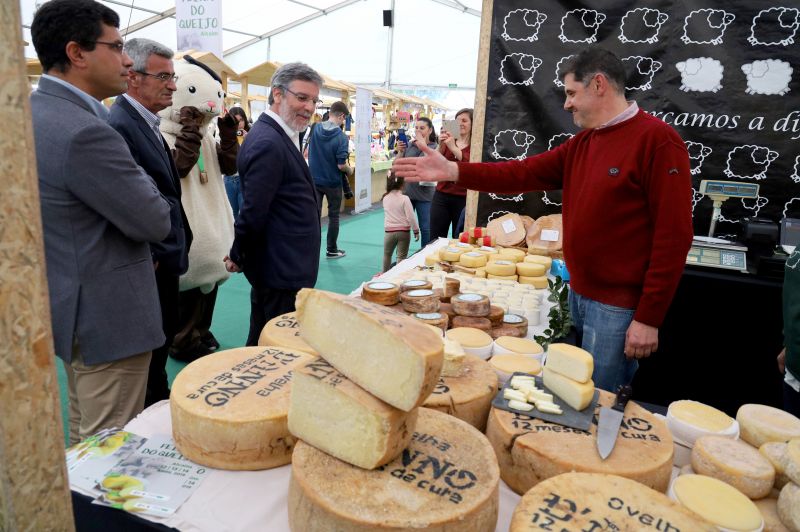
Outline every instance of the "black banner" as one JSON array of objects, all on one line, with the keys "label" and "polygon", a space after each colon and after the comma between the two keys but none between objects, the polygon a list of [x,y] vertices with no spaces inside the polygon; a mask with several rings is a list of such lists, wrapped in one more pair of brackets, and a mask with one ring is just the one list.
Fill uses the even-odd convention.
[{"label": "black banner", "polygon": [[[707,234],[711,217],[712,201],[697,192],[701,179],[737,181],[760,184],[758,199],[730,199],[723,204],[717,235],[734,235],[742,218],[759,216],[778,221],[785,216],[800,218],[800,6],[796,1],[780,3],[746,0],[730,0],[726,2],[652,0],[588,2],[545,0],[494,0],[482,161],[519,159],[549,150],[578,132],[570,114],[563,110],[564,96],[557,69],[563,60],[589,46],[602,45],[622,58],[628,73],[626,96],[674,127],[685,141],[690,154],[694,193],[693,210],[696,234]],[[536,217],[560,211],[561,191],[512,195],[480,194],[477,225],[511,211]]]}]

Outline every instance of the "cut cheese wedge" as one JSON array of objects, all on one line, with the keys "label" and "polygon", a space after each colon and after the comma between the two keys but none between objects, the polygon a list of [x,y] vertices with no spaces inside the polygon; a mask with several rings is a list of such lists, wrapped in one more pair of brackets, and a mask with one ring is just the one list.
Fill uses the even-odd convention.
[{"label": "cut cheese wedge", "polygon": [[316,356],[316,352],[300,337],[299,325],[297,321],[296,312],[283,314],[268,321],[261,333],[258,343],[259,346],[282,346],[294,350],[300,350]]},{"label": "cut cheese wedge", "polygon": [[442,377],[456,377],[461,375],[462,369],[466,355],[463,349],[459,343],[446,337],[443,338],[444,346],[444,361],[441,374]]},{"label": "cut cheese wedge", "polygon": [[371,395],[348,379],[322,358],[316,358],[298,367],[295,371],[288,418],[288,427],[293,436],[350,464],[366,469],[373,469],[394,459],[408,444],[415,427],[418,409],[406,412],[391,406]]},{"label": "cut cheese wedge", "polygon": [[298,293],[296,304],[301,333],[304,339],[332,365],[351,380],[380,399],[404,411],[409,411],[422,404],[438,381],[443,361],[443,342],[424,323],[365,301],[319,290],[303,289]]},{"label": "cut cheese wedge", "polygon": [[591,354],[580,348],[572,345],[561,343],[553,343],[548,347],[545,367],[550,370],[561,375],[578,382],[585,383],[590,381],[592,377],[594,366],[594,362]]},{"label": "cut cheese wedge", "polygon": [[755,532],[761,530],[763,526],[763,517],[754,503],[743,494],[730,485],[711,477],[695,474],[678,476],[672,483],[669,490],[669,496],[697,515],[720,528],[721,530],[747,532]]},{"label": "cut cheese wedge", "polygon": [[545,365],[543,372],[543,385],[560,398],[567,404],[573,408],[580,411],[587,407],[591,403],[595,390],[593,380],[583,383],[575,381],[551,370]]},{"label": "cut cheese wedge", "polygon": [[719,436],[704,436],[697,439],[692,449],[691,462],[693,470],[697,473],[718,479],[731,485],[748,497],[755,499],[767,496],[772,488],[775,480],[775,470],[769,461],[753,447],[741,441]]},{"label": "cut cheese wedge", "polygon": [[769,406],[757,404],[745,404],[738,409],[736,418],[740,426],[740,438],[757,448],[769,441],[781,441],[785,442],[791,439],[800,437],[800,419],[782,410]]},{"label": "cut cheese wedge", "polygon": [[434,390],[422,406],[443,412],[463,420],[481,431],[485,430],[488,414],[491,407],[491,403],[497,391],[498,385],[498,378],[488,363],[473,355],[466,355],[463,359],[459,374],[455,376],[442,376]]}]

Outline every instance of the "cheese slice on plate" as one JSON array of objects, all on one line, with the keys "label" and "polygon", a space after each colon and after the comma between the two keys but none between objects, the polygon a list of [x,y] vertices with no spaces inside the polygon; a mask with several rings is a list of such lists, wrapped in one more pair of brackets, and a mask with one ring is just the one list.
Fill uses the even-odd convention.
[{"label": "cheese slice on plate", "polygon": [[485,429],[488,415],[492,400],[497,392],[498,384],[497,376],[488,363],[473,355],[464,355],[462,365],[457,376],[442,376],[434,390],[424,403],[425,407],[441,411],[463,420],[481,431]]}]

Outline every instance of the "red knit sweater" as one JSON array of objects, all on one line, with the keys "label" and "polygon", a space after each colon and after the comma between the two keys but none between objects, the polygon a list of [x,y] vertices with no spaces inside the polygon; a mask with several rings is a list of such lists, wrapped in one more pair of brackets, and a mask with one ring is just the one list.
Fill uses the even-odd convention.
[{"label": "red knit sweater", "polygon": [[473,190],[509,193],[563,188],[564,255],[570,275],[572,288],[581,295],[605,304],[636,309],[634,320],[660,328],[681,276],[692,238],[690,163],[684,143],[677,133],[661,120],[640,111],[634,117],[618,124],[600,129],[585,130],[553,150],[519,161],[471,164],[459,163],[459,184]]}]

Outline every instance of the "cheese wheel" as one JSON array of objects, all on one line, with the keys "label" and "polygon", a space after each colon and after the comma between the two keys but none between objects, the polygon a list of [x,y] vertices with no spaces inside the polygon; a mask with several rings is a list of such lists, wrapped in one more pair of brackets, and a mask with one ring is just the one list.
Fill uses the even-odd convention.
[{"label": "cheese wheel", "polygon": [[495,355],[488,361],[497,374],[499,381],[502,387],[508,381],[515,372],[521,372],[533,375],[537,375],[541,373],[541,364],[538,360],[516,354],[502,354]]},{"label": "cheese wheel", "polygon": [[461,369],[457,376],[442,376],[431,394],[426,400],[423,406],[446,413],[465,421],[479,430],[484,432],[491,403],[498,390],[498,379],[490,364],[473,355],[465,355]]},{"label": "cheese wheel", "polygon": [[443,287],[443,294],[445,298],[451,298],[459,293],[460,287],[460,281],[456,278],[449,276],[444,278]]},{"label": "cheese wheel", "polygon": [[749,497],[755,499],[768,495],[773,486],[775,478],[775,471],[770,462],[753,447],[741,441],[719,436],[702,436],[696,440],[692,449],[691,462],[693,470],[697,473],[718,479],[731,485]]},{"label": "cheese wheel", "polygon": [[567,473],[543,481],[523,495],[514,511],[508,532],[529,532],[542,530],[575,531],[605,530],[628,531],[652,530],[678,532],[717,532],[716,527],[700,518],[663,494],[629,479],[614,475],[583,473]]},{"label": "cheese wheel", "polygon": [[499,474],[494,454],[483,435],[470,425],[452,416],[426,408],[421,408],[415,433],[408,448],[395,460],[376,470],[363,470],[345,463],[302,442],[298,442],[293,456],[288,498],[289,525],[292,531],[315,532],[347,531],[362,532],[381,530],[426,531],[493,532],[496,526],[499,502]]},{"label": "cheese wheel", "polygon": [[382,305],[389,306],[399,303],[400,288],[395,283],[381,282],[369,282],[363,286],[361,296],[364,300]]},{"label": "cheese wheel", "polygon": [[528,263],[541,264],[545,266],[546,270],[549,270],[552,264],[552,258],[548,256],[538,255],[530,255],[530,254],[525,257],[524,262]]},{"label": "cheese wheel", "polygon": [[443,339],[444,347],[444,361],[441,374],[442,377],[456,377],[461,375],[466,355],[461,345],[457,342],[444,337]]},{"label": "cheese wheel", "polygon": [[766,442],[758,450],[771,464],[775,470],[775,479],[774,488],[779,490],[786,484],[791,481],[785,473],[784,465],[786,460],[787,444],[783,442]]},{"label": "cheese wheel", "polygon": [[[627,405],[614,449],[606,460],[602,460],[597,451],[597,426],[593,423],[588,432],[576,430],[525,415],[494,408],[490,411],[486,433],[497,455],[503,480],[518,494],[522,494],[542,480],[567,472],[574,471],[614,474],[626,477],[663,492],[667,489],[672,471],[673,441],[665,422],[632,401]],[[615,396],[600,389],[595,417],[599,416],[599,408],[613,406]]]},{"label": "cheese wheel", "polygon": [[736,419],[739,423],[741,439],[758,448],[764,443],[771,441],[787,441],[791,439],[800,437],[800,419],[782,410],[769,406],[757,404],[746,404],[741,406],[737,412]]},{"label": "cheese wheel", "polygon": [[487,276],[490,275],[506,277],[516,275],[516,263],[512,261],[503,259],[487,261],[486,267]]},{"label": "cheese wheel", "polygon": [[425,313],[438,312],[440,305],[439,297],[435,294],[434,290],[428,290],[419,289],[400,293],[401,303],[405,311],[411,313]]},{"label": "cheese wheel", "polygon": [[457,328],[475,328],[486,332],[490,332],[492,328],[490,320],[487,318],[482,317],[466,316],[456,315],[452,322],[452,327]]},{"label": "cheese wheel", "polygon": [[786,527],[793,531],[800,530],[800,486],[793,483],[787,483],[781,490],[777,503],[778,514],[781,521]]},{"label": "cheese wheel", "polygon": [[296,316],[296,312],[291,312],[276,317],[267,322],[260,335],[258,343],[259,346],[282,346],[294,350],[300,350],[316,356],[316,351],[304,341],[300,335],[299,326]]},{"label": "cheese wheel", "polygon": [[446,302],[441,302],[439,312],[447,315],[449,319],[449,323],[451,324],[453,318],[457,315],[453,309],[451,304]]},{"label": "cheese wheel", "polygon": [[764,522],[764,532],[792,532],[781,522],[777,508],[777,499],[773,498],[763,498],[754,502],[760,513]]},{"label": "cheese wheel", "polygon": [[419,321],[365,301],[319,290],[301,289],[297,296],[296,303],[302,337],[318,352],[324,354],[327,361],[351,380],[380,399],[404,411],[408,411],[421,404],[436,384],[443,361],[443,345],[440,338]]},{"label": "cheese wheel", "polygon": [[545,275],[546,269],[544,265],[535,263],[525,262],[518,262],[516,266],[517,271],[517,275],[521,276],[530,277],[541,277]]},{"label": "cheese wheel", "polygon": [[430,313],[416,313],[411,316],[419,320],[439,328],[443,331],[447,330],[449,321],[448,315],[438,312],[434,312]]},{"label": "cheese wheel", "polygon": [[474,274],[476,278],[486,278],[486,276],[487,276],[485,267],[478,267],[480,268],[476,268],[475,274]]},{"label": "cheese wheel", "polygon": [[495,339],[495,344],[493,354],[514,354],[529,355],[541,359],[544,351],[541,345],[534,341],[524,338],[519,338],[511,336],[506,336]]},{"label": "cheese wheel", "polygon": [[512,281],[516,282],[518,276],[514,275],[510,275],[506,276],[489,274],[487,272],[487,278],[490,279],[503,280]]},{"label": "cheese wheel", "polygon": [[477,329],[467,328],[452,328],[446,332],[446,337],[459,343],[462,347],[469,348],[473,348],[491,346],[492,340],[490,336],[485,332]]},{"label": "cheese wheel", "polygon": [[501,326],[492,328],[492,329],[489,333],[492,338],[496,339],[502,336],[519,337],[523,336],[519,328],[514,326],[508,325],[501,325]]},{"label": "cheese wheel", "polygon": [[356,385],[322,358],[316,358],[295,369],[288,419],[288,428],[293,436],[341,460],[365,469],[373,469],[394,459],[408,444],[415,427],[418,409],[405,412],[383,402]]},{"label": "cheese wheel", "polygon": [[553,343],[548,347],[546,366],[547,369],[571,379],[583,383],[588,382],[592,377],[594,366],[594,360],[590,353],[576,346],[563,343]]},{"label": "cheese wheel", "polygon": [[484,317],[490,315],[490,303],[489,298],[483,295],[472,293],[465,293],[453,296],[450,302],[454,311],[459,315],[466,316]]},{"label": "cheese wheel", "polygon": [[294,369],[314,357],[306,352],[278,347],[246,347],[218,352],[201,358],[189,364],[178,373],[171,387],[170,404],[173,438],[179,451],[193,462],[213,468],[233,470],[254,470],[271,468],[290,463],[294,440],[287,427],[290,388]]},{"label": "cheese wheel", "polygon": [[461,256],[465,251],[465,249],[453,246],[449,246],[449,247],[442,249],[439,254],[441,260],[452,262],[458,262]]},{"label": "cheese wheel", "polygon": [[673,401],[668,407],[667,418],[667,424],[675,438],[681,440],[691,447],[698,438],[705,435],[716,435],[737,438],[739,433],[738,422],[723,412],[712,407],[699,402],[688,400]]},{"label": "cheese wheel", "polygon": [[469,268],[476,268],[480,267],[485,266],[488,260],[487,255],[474,251],[462,254],[459,258],[459,264]]},{"label": "cheese wheel", "polygon": [[493,328],[501,326],[503,322],[503,316],[505,315],[505,311],[501,307],[494,305],[490,305],[490,311],[488,316],[487,316],[491,323]]},{"label": "cheese wheel", "polygon": [[548,288],[549,285],[547,276],[528,277],[520,275],[518,278],[518,283],[526,285],[530,285],[538,289],[543,289]]},{"label": "cheese wheel", "polygon": [[520,332],[520,337],[524,337],[527,336],[528,326],[528,320],[524,317],[519,315],[506,313],[504,316],[503,321],[504,325],[512,326],[517,328]]},{"label": "cheese wheel", "polygon": [[438,251],[436,253],[425,256],[424,261],[426,267],[434,267],[438,265],[440,260]]},{"label": "cheese wheel", "polygon": [[670,486],[670,497],[677,501],[689,510],[722,530],[743,531],[759,531],[763,525],[763,518],[756,505],[743,494],[728,484],[710,477],[696,474],[692,475],[682,475],[676,478]]},{"label": "cheese wheel", "polygon": [[796,484],[800,484],[800,438],[796,438],[788,442],[783,460],[784,472],[789,479]]},{"label": "cheese wheel", "polygon": [[412,290],[427,289],[429,290],[432,289],[432,284],[429,280],[419,279],[410,279],[400,284],[400,289],[401,293]]}]

